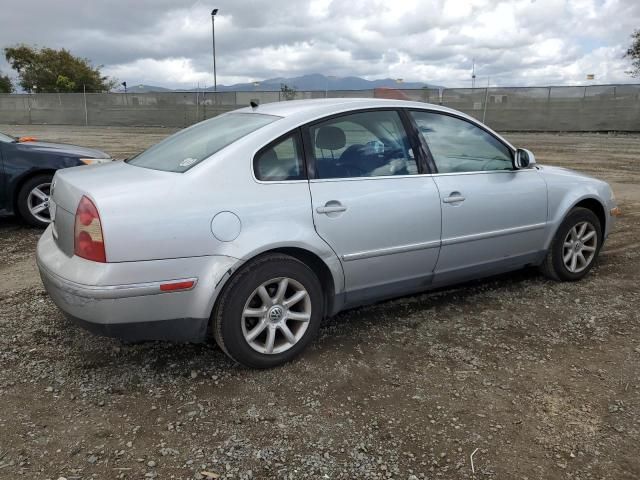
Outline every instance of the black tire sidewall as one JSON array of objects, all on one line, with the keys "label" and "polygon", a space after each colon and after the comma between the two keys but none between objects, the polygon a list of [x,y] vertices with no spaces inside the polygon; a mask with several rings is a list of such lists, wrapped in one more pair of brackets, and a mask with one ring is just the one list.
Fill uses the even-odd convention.
[{"label": "black tire sidewall", "polygon": [[[315,336],[320,326],[323,315],[323,297],[321,285],[316,275],[303,263],[291,257],[278,256],[273,258],[265,257],[244,268],[226,289],[215,319],[219,324],[214,326],[219,332],[218,342],[223,341],[223,349],[236,361],[246,366],[254,368],[270,368],[290,361],[304,350]],[[277,277],[289,277],[301,283],[307,291],[310,297],[312,309],[310,323],[303,337],[290,349],[279,354],[266,355],[255,351],[246,341],[242,332],[241,320],[244,307],[247,300],[257,287],[267,281]]]},{"label": "black tire sidewall", "polygon": [[[588,274],[596,262],[602,243],[602,229],[598,217],[590,210],[583,208],[576,208],[567,216],[559,228],[553,243],[552,262],[554,271],[561,280],[570,281],[576,281],[581,279]],[[563,257],[563,248],[564,240],[571,229],[578,223],[586,221],[593,225],[596,231],[597,238],[597,242],[595,254],[590,264],[583,271],[576,273],[570,272],[564,264]]]},{"label": "black tire sidewall", "polygon": [[28,205],[28,197],[30,192],[38,185],[45,183],[51,183],[54,175],[46,174],[41,174],[29,178],[21,187],[17,197],[17,211],[23,220],[30,225],[39,228],[45,228],[50,224],[48,223],[42,222],[33,216],[29,210]]}]

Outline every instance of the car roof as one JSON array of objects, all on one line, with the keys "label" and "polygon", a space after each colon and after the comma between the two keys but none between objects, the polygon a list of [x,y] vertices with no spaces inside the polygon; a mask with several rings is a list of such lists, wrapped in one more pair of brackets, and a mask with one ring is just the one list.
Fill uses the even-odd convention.
[{"label": "car roof", "polygon": [[311,117],[330,114],[333,109],[336,112],[342,112],[346,110],[372,108],[414,108],[427,109],[459,114],[461,113],[445,107],[427,103],[402,100],[388,99],[362,98],[328,98],[326,99],[313,99],[284,101],[261,104],[254,108],[249,106],[235,111],[241,113],[259,113],[287,117],[295,116],[297,117],[307,115]]},{"label": "car roof", "polygon": [[[421,102],[391,99],[369,98],[329,98],[325,99],[314,99],[283,101],[261,104],[254,108],[250,106],[233,111],[239,113],[257,113],[278,116],[287,119],[285,130],[335,114],[347,113],[353,110],[357,110],[373,108],[413,108],[446,113],[463,118],[489,132],[514,150],[516,149],[510,142],[486,125],[468,114],[443,106]],[[275,126],[281,122],[274,122]]]}]

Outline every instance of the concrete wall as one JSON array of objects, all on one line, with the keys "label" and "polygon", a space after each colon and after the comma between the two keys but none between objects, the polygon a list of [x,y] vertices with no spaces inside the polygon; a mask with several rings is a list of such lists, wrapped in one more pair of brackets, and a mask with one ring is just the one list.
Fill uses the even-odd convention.
[{"label": "concrete wall", "polygon": [[[296,98],[365,97],[403,98],[447,106],[464,112],[484,121],[494,129],[504,131],[640,131],[640,85],[607,85],[603,86],[573,87],[507,88],[446,89],[333,91],[296,92]],[[264,103],[286,100],[280,92],[164,92],[140,94],[28,94],[0,95],[0,123],[21,124],[48,124],[185,127],[202,120],[249,104],[252,100]]]},{"label": "concrete wall", "polygon": [[189,93],[149,94],[73,94],[0,95],[0,123],[31,124],[109,125],[118,126],[155,126],[184,127],[227,111],[237,108],[234,95],[226,99],[220,96],[216,99],[221,103],[215,104],[212,98],[202,98],[202,94]]},{"label": "concrete wall", "polygon": [[443,91],[441,104],[464,112],[484,121],[494,129],[502,131],[514,130],[523,131],[640,131],[640,85],[612,85],[608,86],[524,88],[454,89]]}]

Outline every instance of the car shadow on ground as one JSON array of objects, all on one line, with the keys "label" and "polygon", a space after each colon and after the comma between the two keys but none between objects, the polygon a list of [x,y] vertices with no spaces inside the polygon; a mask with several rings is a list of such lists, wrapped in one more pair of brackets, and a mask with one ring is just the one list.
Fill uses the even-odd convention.
[{"label": "car shadow on ground", "polygon": [[[202,375],[212,377],[225,376],[244,375],[250,371],[228,358],[211,339],[203,343],[140,342],[130,343],[115,339],[95,336],[68,321],[56,308],[54,332],[49,329],[41,334],[57,336],[64,358],[71,360],[74,367],[83,371],[100,370],[116,383],[121,376],[121,371],[140,372],[141,374],[162,377],[169,381],[192,375]],[[473,301],[473,298],[489,290],[504,294],[505,298],[524,294],[527,283],[547,281],[534,269],[527,269],[512,273],[469,282],[450,288],[434,290],[410,296],[406,296],[342,312],[324,322],[317,337],[308,350],[297,359],[281,368],[290,369],[303,368],[310,363],[326,361],[325,355],[333,355],[343,347],[348,355],[352,343],[365,342],[376,336],[380,337],[380,328],[391,329],[407,323],[407,318],[421,314],[428,315],[430,311]],[[423,328],[429,329],[428,318],[420,323],[428,324]],[[46,298],[46,293],[42,290],[41,295]],[[440,338],[436,341],[448,341]]]},{"label": "car shadow on ground", "polygon": [[0,235],[6,233],[13,232],[24,229],[26,230],[41,231],[41,229],[37,229],[29,226],[25,223],[18,217],[14,215],[2,215],[0,218]]}]

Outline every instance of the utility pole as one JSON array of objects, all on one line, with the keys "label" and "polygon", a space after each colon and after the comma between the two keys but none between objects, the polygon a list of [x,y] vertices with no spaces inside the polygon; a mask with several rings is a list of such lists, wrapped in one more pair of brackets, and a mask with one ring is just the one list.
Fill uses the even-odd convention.
[{"label": "utility pole", "polygon": [[488,75],[487,80],[487,86],[485,90],[485,97],[483,113],[482,122],[483,123],[485,122],[489,93],[488,91],[490,83],[490,78]]},{"label": "utility pole", "polygon": [[476,77],[475,70],[475,59],[473,59],[472,68],[472,89],[475,88],[475,81]]},{"label": "utility pole", "polygon": [[87,85],[83,84],[83,96],[84,106],[85,122],[85,126],[88,126],[88,112],[87,108],[86,91],[86,86]]},{"label": "utility pole", "polygon": [[127,83],[128,82],[124,81],[120,84],[124,87],[124,93],[125,105],[128,105],[127,88]]},{"label": "utility pole", "polygon": [[216,67],[216,57],[215,34],[215,17],[219,9],[212,9],[211,15],[212,23],[212,34],[213,56],[213,62],[214,84],[214,92],[217,92],[217,88]]}]

